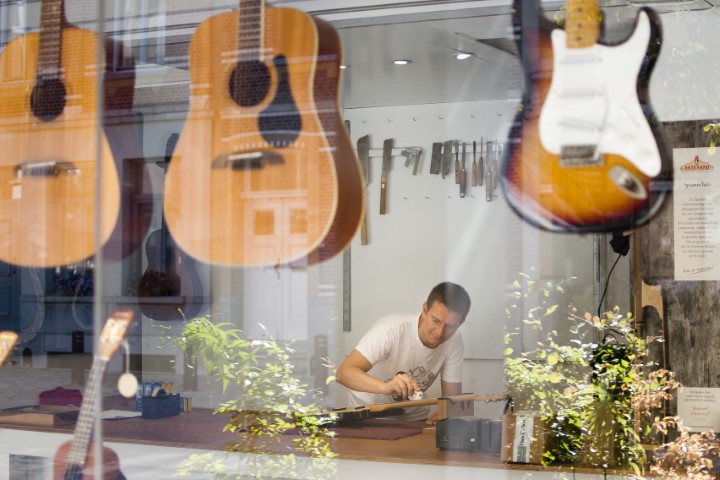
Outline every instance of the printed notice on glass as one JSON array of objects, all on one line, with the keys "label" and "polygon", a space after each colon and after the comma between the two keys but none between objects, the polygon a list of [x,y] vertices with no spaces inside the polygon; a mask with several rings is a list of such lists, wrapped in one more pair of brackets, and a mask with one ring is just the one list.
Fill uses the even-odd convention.
[{"label": "printed notice on glass", "polygon": [[677,393],[678,397],[677,408],[677,413],[682,423],[681,428],[686,431],[695,432],[707,432],[712,431],[716,432],[720,431],[720,388],[701,388],[679,387]]},{"label": "printed notice on glass", "polygon": [[716,154],[711,157],[706,148],[673,149],[674,179],[673,191],[674,205],[674,260],[675,280],[720,280],[720,165],[716,168],[720,155]]}]

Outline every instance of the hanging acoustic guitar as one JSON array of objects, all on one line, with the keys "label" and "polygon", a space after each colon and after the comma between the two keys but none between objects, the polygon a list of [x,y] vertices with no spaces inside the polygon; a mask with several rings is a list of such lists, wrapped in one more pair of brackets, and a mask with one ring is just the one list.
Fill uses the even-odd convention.
[{"label": "hanging acoustic guitar", "polygon": [[[115,227],[119,212],[120,200],[118,176],[113,156],[98,116],[98,102],[99,74],[106,66],[97,62],[98,48],[105,48],[94,32],[73,27],[65,21],[63,0],[43,0],[41,6],[40,31],[19,36],[6,45],[0,60],[0,196],[0,260],[22,266],[49,267],[73,263],[95,254],[96,234],[102,243],[107,241]],[[98,182],[102,193],[98,226],[95,221],[97,169],[102,172]]]},{"label": "hanging acoustic guitar", "polygon": [[[99,336],[99,349],[94,358],[85,389],[81,406],[72,440],[61,444],[54,457],[53,480],[78,480],[95,478],[94,473],[94,465],[97,460],[94,455],[94,450],[91,446],[95,408],[98,399],[95,392],[102,379],[107,363],[123,342],[134,316],[131,309],[118,309],[109,316]],[[102,467],[103,478],[117,480],[126,478],[121,472],[117,454],[107,447],[103,447]]]},{"label": "hanging acoustic guitar", "polygon": [[357,230],[364,208],[360,167],[338,113],[337,85],[339,76],[339,56],[335,53],[329,62],[317,55],[334,51],[324,43],[338,40],[337,34],[328,38],[328,27],[303,12],[288,8],[266,7],[264,0],[240,0],[238,10],[212,16],[198,26],[189,46],[191,93],[189,112],[167,172],[164,200],[165,218],[172,237],[185,252],[208,263],[241,266],[283,264],[298,260],[320,261],[342,251]]},{"label": "hanging acoustic guitar", "polygon": [[658,16],[650,9],[640,9],[632,34],[622,44],[608,45],[600,43],[601,14],[596,0],[571,0],[566,3],[565,30],[542,16],[537,1],[514,1],[514,24],[525,77],[522,103],[510,133],[502,180],[504,191],[509,204],[523,219],[543,229],[570,232],[603,232],[631,228],[649,221],[662,204],[666,193],[654,181],[661,174],[663,154],[648,97],[649,76],[660,50],[660,30]]}]

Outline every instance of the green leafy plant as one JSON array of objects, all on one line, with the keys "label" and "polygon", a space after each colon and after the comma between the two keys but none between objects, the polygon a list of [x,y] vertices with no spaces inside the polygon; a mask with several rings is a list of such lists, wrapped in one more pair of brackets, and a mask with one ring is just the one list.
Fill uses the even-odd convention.
[{"label": "green leafy plant", "polygon": [[[543,454],[544,464],[569,463],[606,468],[610,466],[628,468],[638,477],[648,465],[642,441],[654,430],[654,411],[672,396],[672,392],[678,385],[670,372],[657,368],[656,364],[648,360],[648,343],[660,340],[656,338],[640,338],[635,331],[631,314],[622,315],[617,307],[599,316],[588,313],[580,315],[575,307],[569,305],[563,315],[555,299],[565,293],[564,285],[573,279],[557,282],[538,283],[529,275],[521,273],[515,283],[514,302],[506,311],[511,322],[525,303],[533,303],[533,298],[538,297],[537,304],[526,310],[520,317],[521,326],[506,327],[505,378],[508,391],[514,400],[514,409],[531,411],[544,418],[554,439]],[[534,348],[516,354],[514,346],[518,343],[523,331],[534,333],[537,338]]]},{"label": "green leafy plant", "polygon": [[[297,478],[301,465],[312,469],[313,478],[325,478],[333,474],[334,464],[328,460],[335,457],[330,444],[334,434],[327,428],[336,418],[331,414],[323,413],[317,405],[304,403],[309,389],[295,377],[289,355],[292,350],[290,345],[281,345],[266,332],[261,339],[247,339],[243,331],[230,323],[216,322],[217,315],[196,318],[187,322],[180,337],[167,336],[164,340],[163,345],[171,344],[189,353],[195,365],[199,359],[205,366],[209,383],[220,385],[224,395],[232,390],[232,395],[215,409],[214,414],[228,415],[228,422],[223,430],[237,433],[239,442],[226,446],[226,452],[247,452],[242,472],[230,471],[219,454],[192,455],[181,465],[178,475],[187,476],[199,471],[214,474],[215,479],[244,478]],[[292,438],[291,453],[277,454],[287,450],[287,438]],[[283,434],[292,429],[296,434],[291,437]]]}]

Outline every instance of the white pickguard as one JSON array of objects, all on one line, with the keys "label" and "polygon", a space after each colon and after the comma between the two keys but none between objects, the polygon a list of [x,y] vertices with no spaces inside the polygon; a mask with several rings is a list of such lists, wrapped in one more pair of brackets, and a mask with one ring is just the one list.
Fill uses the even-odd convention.
[{"label": "white pickguard", "polygon": [[659,174],[661,169],[661,160],[658,146],[638,100],[636,89],[636,81],[651,36],[650,21],[646,12],[641,11],[633,34],[625,43],[615,46],[595,45],[585,48],[566,48],[566,31],[555,29],[551,35],[554,56],[553,75],[549,92],[541,111],[539,131],[542,146],[552,154],[559,155],[562,146],[575,145],[597,145],[597,154],[617,154],[630,161],[646,176],[653,177]]}]

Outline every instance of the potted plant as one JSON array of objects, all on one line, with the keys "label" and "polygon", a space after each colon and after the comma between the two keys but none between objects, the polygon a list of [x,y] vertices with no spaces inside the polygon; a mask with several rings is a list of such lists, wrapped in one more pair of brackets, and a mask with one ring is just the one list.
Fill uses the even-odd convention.
[{"label": "potted plant", "polygon": [[[648,359],[648,343],[659,340],[655,338],[640,338],[635,331],[631,314],[622,315],[618,307],[601,315],[579,314],[577,308],[570,306],[565,310],[560,309],[554,297],[564,295],[564,285],[572,280],[540,283],[521,273],[515,283],[514,302],[507,310],[509,319],[521,323],[506,327],[505,378],[508,392],[513,399],[515,409],[531,411],[544,419],[552,439],[543,452],[543,464],[570,464],[604,468],[615,467],[629,470],[635,475],[642,475],[648,463],[643,444],[653,428],[655,410],[671,397],[671,393],[678,385],[671,372],[660,369]],[[524,327],[526,332],[534,333],[537,340],[531,349],[518,349],[518,339]],[[533,302],[534,297],[538,302],[523,312],[520,305]]]},{"label": "potted plant", "polygon": [[[206,368],[208,382],[219,386],[224,394],[232,392],[228,399],[219,404],[213,413],[227,416],[228,421],[224,429],[238,434],[238,441],[226,447],[226,452],[245,452],[242,472],[234,472],[227,468],[222,454],[192,455],[180,465],[179,476],[188,476],[198,472],[212,473],[217,478],[296,478],[301,461],[307,469],[309,461],[314,478],[327,478],[333,476],[334,464],[330,461],[335,455],[329,446],[333,435],[327,426],[334,421],[333,414],[324,414],[318,406],[305,403],[309,389],[295,377],[289,355],[292,347],[279,343],[266,332],[262,338],[250,339],[232,323],[218,322],[218,314],[196,318],[186,322],[181,336],[164,336],[163,345],[171,344],[189,353],[195,366],[199,359]],[[283,441],[281,436],[291,428],[297,433],[291,440],[294,449],[304,460],[292,453],[278,456],[278,447]],[[159,324],[159,328],[169,328]]]}]

